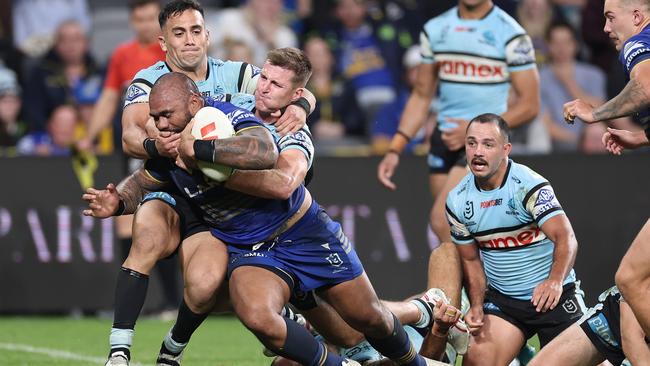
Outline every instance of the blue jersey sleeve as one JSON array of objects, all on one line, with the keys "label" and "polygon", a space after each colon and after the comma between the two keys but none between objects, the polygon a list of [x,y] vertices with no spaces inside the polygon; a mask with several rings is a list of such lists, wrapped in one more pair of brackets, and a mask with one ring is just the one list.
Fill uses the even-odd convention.
[{"label": "blue jersey sleeve", "polygon": [[546,179],[531,169],[520,165],[523,170],[521,177],[526,188],[526,193],[521,203],[526,213],[529,214],[540,228],[546,221],[552,217],[561,214],[565,214],[556,196],[552,187]]},{"label": "blue jersey sleeve", "polygon": [[156,180],[163,183],[171,180],[170,172],[172,167],[171,164],[171,160],[164,158],[155,158],[146,160],[144,164],[144,169],[146,173]]},{"label": "blue jersey sleeve", "polygon": [[647,28],[640,33],[630,38],[624,45],[621,50],[619,57],[622,64],[624,65],[625,71],[628,77],[634,67],[641,62],[650,58],[650,30]]}]

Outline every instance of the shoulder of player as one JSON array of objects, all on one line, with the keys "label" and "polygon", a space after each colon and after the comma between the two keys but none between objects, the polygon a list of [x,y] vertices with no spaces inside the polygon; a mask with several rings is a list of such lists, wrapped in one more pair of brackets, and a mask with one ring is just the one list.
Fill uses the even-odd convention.
[{"label": "shoulder of player", "polygon": [[626,41],[621,49],[621,54],[624,60],[629,61],[628,59],[632,59],[635,54],[640,53],[644,53],[650,50],[650,29],[646,28],[641,32],[631,37]]},{"label": "shoulder of player", "polygon": [[520,24],[511,16],[506,12],[499,7],[495,5],[493,6],[492,13],[488,15],[489,18],[496,20],[492,26],[499,26],[499,32],[503,33],[503,37],[510,38],[526,34],[526,32]]},{"label": "shoulder of player", "polygon": [[544,177],[529,167],[525,165],[517,163],[512,161],[509,175],[508,179],[510,179],[511,183],[516,185],[525,187],[527,190],[531,190],[540,185],[548,184],[548,180]]},{"label": "shoulder of player", "polygon": [[166,65],[164,61],[159,61],[154,64],[148,67],[137,72],[135,76],[134,75],[134,80],[145,80],[152,84],[161,76],[169,72],[169,70]]},{"label": "shoulder of player", "polygon": [[473,182],[473,176],[471,172],[468,172],[466,176],[464,176],[458,184],[454,187],[452,189],[448,195],[448,199],[447,202],[451,202],[449,201],[458,199],[467,195],[472,188],[474,183]]}]

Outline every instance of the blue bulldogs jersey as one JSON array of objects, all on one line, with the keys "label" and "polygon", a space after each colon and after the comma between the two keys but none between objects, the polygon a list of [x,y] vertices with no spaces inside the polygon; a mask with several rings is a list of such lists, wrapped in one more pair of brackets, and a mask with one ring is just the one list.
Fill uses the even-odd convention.
[{"label": "blue bulldogs jersey", "polygon": [[502,114],[507,108],[507,97],[509,89],[510,73],[536,67],[532,42],[523,29],[515,20],[497,6],[493,6],[490,12],[482,19],[460,19],[457,6],[426,23],[420,36],[420,49],[423,63],[436,64],[439,78],[439,101],[438,126],[442,131],[456,127],[455,123],[449,122],[446,118],[459,118],[469,120],[482,113]]},{"label": "blue bulldogs jersey", "polygon": [[[446,204],[447,216],[450,224],[452,239],[458,245],[475,244],[479,247],[487,280],[489,285],[504,294],[522,300],[530,300],[534,289],[538,284],[548,278],[553,260],[554,245],[541,229],[545,221],[554,216],[564,214],[552,188],[546,180],[529,168],[510,160],[503,184],[497,189],[486,191],[480,190],[475,182],[473,174],[469,173],[448,195]],[[575,281],[575,275],[572,269],[563,284]]]},{"label": "blue bulldogs jersey", "polygon": [[[640,33],[629,38],[622,47],[619,56],[619,60],[624,67],[626,78],[629,80],[633,68],[638,64],[649,59],[650,59],[650,26],[646,26]],[[639,121],[647,127],[650,127],[650,108],[646,108],[645,110],[638,112]]]},{"label": "blue bulldogs jersey", "polygon": [[[254,94],[260,70],[256,67],[242,62],[224,61],[208,57],[208,68],[206,79],[201,81],[197,81],[196,84],[200,92],[206,97],[215,96],[221,94],[227,94],[241,93]],[[124,107],[136,103],[148,103],[151,89],[156,80],[161,76],[172,71],[164,61],[160,61],[150,67],[142,70],[137,73],[127,89],[125,98]]]},{"label": "blue bulldogs jersey", "polygon": [[[175,165],[172,159],[159,158],[147,160],[144,168],[156,179],[174,184],[184,196],[200,209],[203,215],[202,219],[210,226],[212,234],[226,243],[233,244],[254,244],[269,238],[290,217],[299,209],[304,199],[306,190],[302,184],[287,201],[275,200],[256,197],[228,189],[221,185],[207,180],[200,171],[187,172]],[[210,105],[221,110],[231,118],[234,129],[238,133],[247,128],[262,127],[262,123],[251,113],[227,103],[214,101]],[[308,142],[298,139],[294,142],[289,137],[279,144],[282,149],[299,148],[310,152],[313,157],[313,148],[310,138]]]}]

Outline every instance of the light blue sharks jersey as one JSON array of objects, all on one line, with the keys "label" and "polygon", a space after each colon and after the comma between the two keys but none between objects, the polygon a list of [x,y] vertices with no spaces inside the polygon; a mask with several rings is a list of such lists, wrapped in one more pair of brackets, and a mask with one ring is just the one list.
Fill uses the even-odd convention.
[{"label": "light blue sharks jersey", "polygon": [[483,19],[460,19],[457,6],[430,20],[426,23],[420,36],[420,50],[423,63],[436,64],[439,80],[439,101],[438,126],[442,131],[456,127],[455,123],[447,121],[447,117],[469,120],[482,113],[502,114],[507,108],[507,98],[510,85],[510,73],[535,68],[534,48],[530,38],[516,21],[496,5]]},{"label": "light blue sharks jersey", "polygon": [[[549,219],[564,212],[552,188],[547,180],[529,168],[509,160],[505,179],[499,188],[489,191],[479,189],[471,172],[448,194],[446,205],[447,215],[450,225],[453,242],[459,245],[477,244],[480,251],[487,280],[489,285],[504,294],[522,300],[530,300],[534,289],[538,284],[548,278],[553,260],[554,243],[541,230],[542,225]],[[563,284],[575,281],[575,273],[572,268]]]},{"label": "light blue sharks jersey", "polygon": [[[287,150],[296,149],[300,150],[306,157],[308,164],[308,168],[312,167],[314,156],[314,147],[312,135],[307,125],[303,126],[300,130],[283,136],[278,133],[274,125],[264,123],[264,125],[272,134],[279,148],[280,153]],[[240,93],[234,94],[221,94],[214,97],[204,97],[205,105],[215,106],[215,104],[222,102],[228,102],[240,108],[253,112],[255,107],[255,95]]]},{"label": "light blue sharks jersey", "polygon": [[[239,93],[254,94],[255,89],[259,78],[260,69],[255,66],[242,62],[224,61],[208,57],[208,68],[206,79],[195,83],[204,97],[215,96],[221,94],[232,94]],[[148,103],[150,91],[157,79],[172,71],[164,61],[160,61],[155,64],[138,72],[127,89],[125,98],[124,107],[128,106],[135,103]]]}]

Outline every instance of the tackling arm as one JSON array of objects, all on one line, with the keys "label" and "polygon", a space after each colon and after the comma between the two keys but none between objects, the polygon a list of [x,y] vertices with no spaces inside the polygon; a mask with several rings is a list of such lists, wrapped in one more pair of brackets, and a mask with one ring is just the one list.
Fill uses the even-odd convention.
[{"label": "tackling arm", "polygon": [[197,140],[191,135],[192,122],[181,133],[181,141],[179,147],[179,154],[185,163],[193,166],[192,162],[199,160],[230,166],[237,169],[269,169],[275,166],[278,156],[278,151],[271,133],[265,128],[261,126],[250,127],[239,131],[235,137],[211,140]]},{"label": "tackling arm", "polygon": [[287,200],[298,186],[303,182],[308,169],[308,165],[307,160],[303,152],[297,149],[289,149],[281,153],[278,158],[275,168],[267,170],[238,170],[225,182],[225,187],[231,189],[239,191],[250,195],[265,198]]},{"label": "tackling arm", "polygon": [[149,118],[149,103],[135,103],[124,108],[122,118],[122,141],[123,149],[125,153],[136,158],[143,159],[149,158],[149,156],[143,145],[143,141],[149,137],[145,131],[145,127],[146,123]]}]

